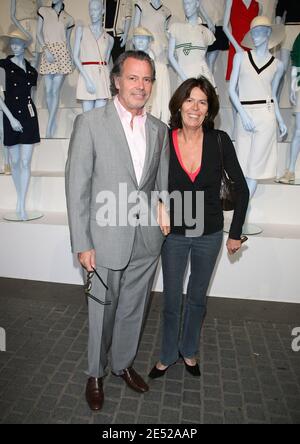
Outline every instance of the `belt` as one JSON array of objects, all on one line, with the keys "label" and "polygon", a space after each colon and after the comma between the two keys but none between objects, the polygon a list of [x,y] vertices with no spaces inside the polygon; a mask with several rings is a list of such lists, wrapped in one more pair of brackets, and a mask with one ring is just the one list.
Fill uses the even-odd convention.
[{"label": "belt", "polygon": [[96,62],[92,61],[94,62],[83,62],[80,64],[85,65],[102,65],[106,66],[107,64],[107,62],[106,61],[102,62],[104,61],[94,61]]},{"label": "belt", "polygon": [[300,21],[298,22],[286,22],[285,25],[295,25],[293,26],[297,25],[300,25]]},{"label": "belt", "polygon": [[272,99],[270,100],[265,100],[249,101],[242,101],[241,104],[244,105],[248,105],[265,104],[274,103],[274,100]]}]

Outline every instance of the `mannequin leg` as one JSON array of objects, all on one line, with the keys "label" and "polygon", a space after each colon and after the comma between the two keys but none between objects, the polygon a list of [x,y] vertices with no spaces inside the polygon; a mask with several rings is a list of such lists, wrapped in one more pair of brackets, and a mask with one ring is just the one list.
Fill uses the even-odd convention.
[{"label": "mannequin leg", "polygon": [[20,155],[20,145],[17,145],[9,147],[9,158],[12,172],[12,176],[14,184],[16,189],[17,197],[17,203],[16,210],[17,214],[20,214],[21,208],[21,176]]},{"label": "mannequin leg", "polygon": [[25,207],[26,201],[26,197],[28,189],[31,176],[31,162],[33,149],[33,145],[21,145],[20,156],[20,169],[21,173],[20,180],[20,215],[23,220],[27,220],[27,216]]},{"label": "mannequin leg", "polygon": [[249,189],[250,195],[250,200],[252,199],[256,191],[258,183],[257,180],[254,179],[246,178],[246,181]]},{"label": "mannequin leg", "polygon": [[7,175],[11,174],[11,170],[9,156],[9,152],[8,148],[4,146],[3,148],[4,158],[4,173]]},{"label": "mannequin leg", "polygon": [[216,51],[208,52],[207,55],[207,60],[210,71],[211,71],[213,75],[215,70],[215,66],[219,53],[219,52],[217,49]]},{"label": "mannequin leg", "polygon": [[46,91],[48,111],[49,111],[49,118],[46,137],[53,137],[56,129],[56,125],[55,120],[58,109],[60,97],[61,89],[65,75],[46,75],[45,78]]},{"label": "mannequin leg", "polygon": [[300,113],[296,113],[296,124],[295,131],[293,139],[291,146],[290,163],[289,167],[289,171],[294,173],[295,172],[297,159],[300,151]]}]

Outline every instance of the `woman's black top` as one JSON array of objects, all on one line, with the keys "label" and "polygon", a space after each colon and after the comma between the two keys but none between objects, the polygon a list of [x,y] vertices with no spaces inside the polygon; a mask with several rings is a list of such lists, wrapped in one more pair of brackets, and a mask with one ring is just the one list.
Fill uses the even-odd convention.
[{"label": "woman's black top", "polygon": [[[222,172],[220,147],[218,142],[217,133],[219,132],[222,142],[223,149],[224,167],[228,175],[235,183],[235,187],[237,195],[236,205],[230,230],[229,237],[236,240],[240,239],[249,201],[249,192],[247,184],[237,158],[234,146],[229,136],[224,131],[210,130],[204,131],[202,162],[200,171],[193,183],[186,171],[183,168],[177,156],[173,139],[173,131],[170,131],[170,158],[169,181],[169,194],[180,191],[182,199],[182,214],[183,214],[185,198],[184,192],[192,192],[192,214],[190,218],[196,218],[196,191],[204,191],[204,230],[203,234],[211,234],[219,231],[223,229],[224,220],[220,197],[221,176]],[[186,219],[184,216],[180,226],[174,217],[175,205],[171,197],[170,206],[171,228],[171,233],[185,235],[187,230],[191,230],[191,227],[185,224]]]}]

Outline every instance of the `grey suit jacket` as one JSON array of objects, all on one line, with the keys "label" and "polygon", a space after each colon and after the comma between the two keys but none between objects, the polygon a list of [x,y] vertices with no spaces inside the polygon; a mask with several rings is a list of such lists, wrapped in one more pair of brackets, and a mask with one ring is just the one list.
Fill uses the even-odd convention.
[{"label": "grey suit jacket", "polygon": [[[113,102],[109,102],[104,108],[92,110],[77,117],[74,126],[69,148],[69,153],[66,168],[66,192],[72,251],[76,253],[96,249],[97,265],[116,270],[125,268],[129,261],[133,246],[135,233],[135,227],[130,225],[122,226],[118,217],[124,208],[134,211],[136,207],[136,202],[127,205],[126,196],[119,196],[119,183],[126,184],[128,193],[146,193],[150,205],[150,196],[152,191],[168,191],[169,152],[168,131],[167,126],[159,120],[148,114],[146,122],[146,139],[147,145],[146,158],[142,178],[138,186],[129,148],[123,127]],[[116,196],[116,226],[99,226],[104,216],[99,215],[100,203],[99,192],[108,191],[112,196]],[[159,255],[164,238],[158,225],[141,227],[144,243],[150,255]],[[143,209],[138,212],[142,216]]]}]

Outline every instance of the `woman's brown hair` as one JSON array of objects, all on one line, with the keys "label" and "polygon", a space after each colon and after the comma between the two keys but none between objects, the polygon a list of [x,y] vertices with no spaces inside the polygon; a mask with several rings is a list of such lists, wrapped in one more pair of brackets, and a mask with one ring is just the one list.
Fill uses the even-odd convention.
[{"label": "woman's brown hair", "polygon": [[208,114],[203,123],[203,129],[206,130],[214,129],[214,121],[219,111],[220,106],[218,97],[214,87],[207,78],[201,76],[198,78],[192,78],[188,79],[181,84],[177,89],[173,95],[170,102],[169,106],[170,114],[171,112],[170,125],[171,129],[182,128],[182,119],[180,110],[184,102],[190,97],[191,93],[194,88],[198,88],[207,96],[208,106]]}]

